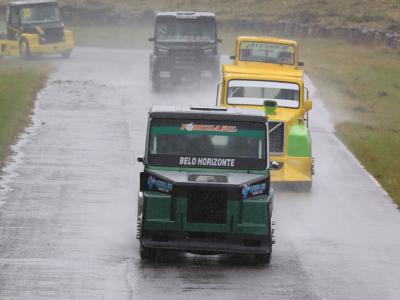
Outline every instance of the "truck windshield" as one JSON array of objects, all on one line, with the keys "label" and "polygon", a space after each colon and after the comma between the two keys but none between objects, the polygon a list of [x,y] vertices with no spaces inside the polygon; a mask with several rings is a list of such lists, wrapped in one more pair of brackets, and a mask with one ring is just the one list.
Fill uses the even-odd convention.
[{"label": "truck windshield", "polygon": [[35,24],[55,22],[61,22],[61,18],[59,6],[55,4],[40,4],[32,5],[28,7],[24,7],[20,10],[21,22],[24,25]]},{"label": "truck windshield", "polygon": [[215,21],[211,22],[206,20],[200,19],[168,19],[164,20],[159,20],[156,25],[156,40],[159,42],[196,42],[211,43],[215,43],[216,39],[216,25]]},{"label": "truck windshield", "polygon": [[293,65],[295,56],[295,50],[294,46],[274,43],[258,42],[241,42],[240,47],[240,60],[245,61],[266,62],[270,63],[289,64]]},{"label": "truck windshield", "polygon": [[150,136],[148,154],[149,165],[201,168],[249,169],[261,170],[266,168],[266,127],[264,123],[256,122],[233,122],[202,120],[172,119],[156,119],[151,122]]},{"label": "truck windshield", "polygon": [[239,80],[230,80],[228,86],[228,90],[227,103],[233,105],[248,105],[263,106],[265,100],[272,100],[276,101],[279,107],[298,108],[300,104],[300,88],[298,84],[281,82],[265,81]]}]

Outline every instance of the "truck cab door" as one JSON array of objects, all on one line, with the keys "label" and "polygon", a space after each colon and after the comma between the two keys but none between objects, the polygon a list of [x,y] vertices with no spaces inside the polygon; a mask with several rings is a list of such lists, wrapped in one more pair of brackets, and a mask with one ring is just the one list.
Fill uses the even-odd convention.
[{"label": "truck cab door", "polygon": [[17,40],[20,33],[19,31],[20,23],[19,9],[20,8],[12,6],[8,8],[7,21],[7,38],[10,40]]}]

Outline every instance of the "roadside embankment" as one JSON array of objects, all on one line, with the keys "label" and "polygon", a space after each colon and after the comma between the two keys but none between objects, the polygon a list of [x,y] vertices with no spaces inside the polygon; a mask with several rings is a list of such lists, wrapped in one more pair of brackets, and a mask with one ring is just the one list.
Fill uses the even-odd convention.
[{"label": "roadside embankment", "polygon": [[7,157],[10,153],[10,146],[15,142],[17,137],[24,129],[30,121],[30,116],[37,92],[42,88],[46,80],[48,74],[51,70],[50,66],[41,62],[34,62],[21,61],[17,59],[13,59],[7,60],[5,59],[0,61],[0,169],[4,164]]},{"label": "roadside embankment", "polygon": [[346,144],[366,168],[378,181],[400,207],[400,161],[398,153],[400,153],[400,125],[399,121],[400,101],[400,51],[382,47],[368,47],[332,40],[317,40],[307,39],[301,41],[301,56],[306,61],[305,69],[318,88],[318,95],[326,104],[336,125],[337,134]]},{"label": "roadside embankment", "polygon": [[[182,0],[159,1],[155,0],[140,0],[136,1],[118,0],[113,1],[99,0],[59,0],[66,24],[89,26],[122,25],[135,27],[153,23],[157,11],[170,10],[185,10],[212,11],[217,14],[220,26],[237,30],[253,30],[272,34],[314,38],[344,39],[353,43],[362,43],[372,45],[384,45],[400,50],[400,0],[382,0],[378,2],[367,0],[344,0],[330,1],[288,0],[283,2],[279,0],[262,1],[258,0],[224,0],[216,1],[206,0],[202,1]],[[5,7],[8,0],[0,0],[0,20],[5,14]]]}]

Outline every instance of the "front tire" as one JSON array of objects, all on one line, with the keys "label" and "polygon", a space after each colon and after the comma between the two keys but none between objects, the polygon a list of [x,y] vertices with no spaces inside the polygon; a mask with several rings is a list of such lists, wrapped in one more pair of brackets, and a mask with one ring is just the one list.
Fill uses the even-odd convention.
[{"label": "front tire", "polygon": [[154,78],[154,77],[153,75],[152,82],[152,88],[153,92],[157,93],[161,91],[161,84],[159,79]]},{"label": "front tire", "polygon": [[70,58],[72,54],[72,50],[69,50],[61,54],[61,57],[65,59],[66,59]]},{"label": "front tire", "polygon": [[261,265],[265,265],[270,264],[271,258],[271,253],[266,253],[268,254],[256,254],[255,256],[255,260],[257,264]]},{"label": "front tire", "polygon": [[19,50],[20,58],[26,60],[33,58],[30,50],[29,42],[26,40],[24,39],[20,41],[19,46]]},{"label": "front tire", "polygon": [[141,243],[140,248],[140,256],[142,260],[145,260],[154,261],[156,257],[156,249],[152,248],[150,248],[144,247]]}]

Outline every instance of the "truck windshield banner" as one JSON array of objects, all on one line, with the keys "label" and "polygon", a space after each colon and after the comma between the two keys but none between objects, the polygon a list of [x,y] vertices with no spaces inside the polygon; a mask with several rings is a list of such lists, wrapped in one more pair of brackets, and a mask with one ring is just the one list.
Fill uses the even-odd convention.
[{"label": "truck windshield banner", "polygon": [[253,169],[260,170],[265,169],[267,164],[266,155],[266,127],[264,123],[236,122],[224,122],[205,120],[189,120],[157,119],[152,121],[150,131],[148,155],[150,165],[193,168],[214,168],[237,169]]},{"label": "truck windshield banner", "polygon": [[294,64],[295,50],[294,46],[282,44],[262,42],[241,42],[240,47],[240,60],[246,61],[267,62],[283,64]]}]

